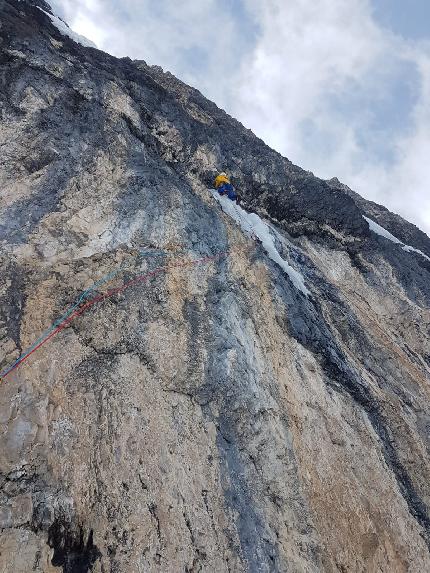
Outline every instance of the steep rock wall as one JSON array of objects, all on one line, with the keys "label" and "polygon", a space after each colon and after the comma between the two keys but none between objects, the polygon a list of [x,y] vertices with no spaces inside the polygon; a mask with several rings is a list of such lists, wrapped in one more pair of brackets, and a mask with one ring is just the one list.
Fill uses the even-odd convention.
[{"label": "steep rock wall", "polygon": [[[73,320],[5,377],[0,387],[0,570],[5,572],[288,571],[425,571],[430,568],[429,475],[429,262],[372,233],[362,215],[372,216],[404,241],[430,255],[430,240],[413,226],[355,196],[337,182],[325,182],[291,164],[196,91],[156,68],[79,46],[59,32],[34,3],[0,0],[1,196],[0,356],[2,369],[13,363],[88,287],[101,280],[94,295],[111,294],[85,309],[83,299]],[[277,229],[276,244],[281,255],[304,276],[309,298],[299,291],[259,244],[247,236],[220,208],[209,191],[214,171],[229,168],[248,208],[259,213]]]}]

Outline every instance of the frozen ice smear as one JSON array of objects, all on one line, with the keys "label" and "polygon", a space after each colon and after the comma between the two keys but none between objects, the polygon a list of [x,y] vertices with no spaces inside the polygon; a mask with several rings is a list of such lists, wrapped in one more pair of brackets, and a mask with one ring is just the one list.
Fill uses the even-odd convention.
[{"label": "frozen ice smear", "polygon": [[49,13],[43,10],[39,6],[39,9],[43,12],[50,18],[52,23],[62,34],[67,36],[77,43],[81,44],[82,46],[87,47],[98,48],[92,41],[81,35],[75,32],[62,20],[57,16]]},{"label": "frozen ice smear", "polygon": [[235,203],[225,196],[220,196],[218,192],[213,191],[213,196],[220,204],[224,212],[237,222],[244,232],[249,236],[256,236],[261,242],[264,249],[272,260],[281,267],[284,272],[286,272],[295,287],[307,296],[311,293],[306,287],[303,276],[284,260],[279,253],[275,245],[274,239],[269,225],[262,220],[256,213],[248,213]]},{"label": "frozen ice smear", "polygon": [[363,217],[368,223],[370,230],[377,234],[386,238],[395,243],[402,244],[404,244],[402,242],[377,223],[370,219],[364,216]]},{"label": "frozen ice smear", "polygon": [[403,245],[402,248],[405,251],[410,252],[414,252],[420,255],[429,261],[430,261],[430,258],[421,251],[420,250],[408,245]]},{"label": "frozen ice smear", "polygon": [[420,255],[429,261],[430,261],[430,258],[421,251],[409,245],[406,245],[401,241],[381,226],[374,221],[364,216],[362,217],[368,222],[370,230],[379,235],[386,238],[391,241],[402,246],[402,249],[407,252],[414,252]]}]

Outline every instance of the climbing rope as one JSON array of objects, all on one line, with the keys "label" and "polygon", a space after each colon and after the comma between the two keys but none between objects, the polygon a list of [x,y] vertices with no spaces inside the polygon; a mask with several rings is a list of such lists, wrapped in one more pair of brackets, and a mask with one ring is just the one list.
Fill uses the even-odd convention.
[{"label": "climbing rope", "polygon": [[40,343],[53,331],[71,315],[75,309],[99,287],[113,279],[118,274],[126,269],[125,264],[136,258],[139,258],[143,256],[165,256],[165,252],[158,252],[144,251],[142,250],[136,255],[127,259],[115,270],[107,274],[83,292],[81,294],[63,316],[58,319],[27,349],[19,356],[13,364],[0,373],[0,381],[4,378],[24,360],[26,356],[32,353],[34,349],[38,348]]},{"label": "climbing rope", "polygon": [[[81,315],[92,306],[126,290],[130,287],[147,280],[157,275],[168,271],[174,268],[182,268],[190,266],[203,265],[222,257],[227,254],[227,250],[215,255],[189,261],[184,261],[157,268],[145,274],[136,277],[125,283],[120,287],[108,290],[107,292],[100,294],[89,300],[80,306],[95,290],[95,289],[113,278],[124,269],[123,265],[103,277],[82,293],[71,307],[58,319],[28,348],[9,366],[0,373],[0,381],[4,380],[10,373],[16,369],[24,362],[35,352],[66,327],[74,319]],[[142,251],[137,256],[157,255],[161,256],[166,253],[150,253]]]}]

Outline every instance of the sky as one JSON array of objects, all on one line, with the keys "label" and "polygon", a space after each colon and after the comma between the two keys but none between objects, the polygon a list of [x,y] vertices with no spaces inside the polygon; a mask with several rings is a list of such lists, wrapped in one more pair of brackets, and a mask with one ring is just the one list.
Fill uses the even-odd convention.
[{"label": "sky", "polygon": [[430,1],[424,0],[233,0],[51,0],[54,11],[68,22],[72,29],[94,41],[100,49],[120,57],[127,56],[161,66],[200,91],[294,163],[325,179],[335,176],[366,198],[383,204],[430,233],[430,38]]}]

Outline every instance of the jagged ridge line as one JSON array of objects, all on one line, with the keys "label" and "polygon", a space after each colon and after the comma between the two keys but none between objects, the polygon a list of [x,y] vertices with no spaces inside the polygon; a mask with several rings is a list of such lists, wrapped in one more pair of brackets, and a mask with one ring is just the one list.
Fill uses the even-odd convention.
[{"label": "jagged ridge line", "polygon": [[[103,294],[99,295],[88,302],[77,310],[74,310],[80,302],[82,302],[84,293],[82,293],[79,302],[75,305],[64,315],[61,324],[59,319],[24,353],[9,367],[4,370],[0,375],[0,379],[5,379],[11,372],[17,368],[42,346],[62,330],[75,318],[81,315],[89,308],[95,304],[123,291],[137,283],[142,282],[162,272],[167,272],[169,269],[204,264],[221,257],[228,253],[228,249],[215,255],[206,257],[192,261],[187,261],[158,268],[148,273],[138,276],[119,287],[110,290]],[[115,274],[121,270],[119,268]],[[86,290],[90,291],[92,287]]]}]

